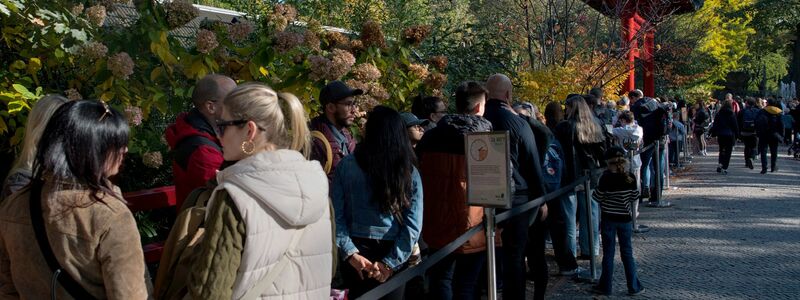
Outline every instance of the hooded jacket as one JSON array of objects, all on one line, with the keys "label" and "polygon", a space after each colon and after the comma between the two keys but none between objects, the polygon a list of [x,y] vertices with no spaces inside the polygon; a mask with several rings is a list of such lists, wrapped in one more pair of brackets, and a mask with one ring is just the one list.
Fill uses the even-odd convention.
[{"label": "hooded jacket", "polygon": [[780,108],[773,106],[768,106],[761,110],[761,111],[756,119],[756,133],[760,140],[778,142],[783,138],[784,132],[784,128],[782,120],[782,111]]},{"label": "hooded jacket", "polygon": [[654,99],[647,97],[638,101],[643,102],[639,108],[640,116],[637,123],[642,126],[644,135],[643,138],[643,145],[646,146],[658,140],[668,134],[668,125],[669,119],[667,118],[668,112]]},{"label": "hooded jacket", "polygon": [[722,108],[716,116],[710,132],[714,136],[720,136],[735,137],[739,135],[738,123],[736,115],[732,109]]},{"label": "hooded jacket", "polygon": [[213,128],[197,109],[195,107],[187,113],[183,113],[178,116],[175,123],[169,126],[164,133],[169,147],[175,156],[172,164],[177,203],[176,207],[180,208],[188,195],[196,188],[204,186],[208,180],[213,178],[224,161],[221,149],[221,144]]},{"label": "hooded jacket", "polygon": [[[208,204],[210,208],[206,218],[206,233],[200,246],[202,250],[195,262],[190,278],[189,288],[191,296],[196,299],[239,299],[271,271],[288,250],[290,263],[277,278],[261,295],[260,299],[323,299],[329,297],[330,290],[332,259],[332,238],[327,179],[320,165],[316,162],[307,160],[298,152],[289,149],[258,153],[226,168],[217,174],[218,186],[214,192],[224,189],[228,196],[224,200],[212,195]],[[300,239],[295,249],[286,249],[294,234],[300,234]]]},{"label": "hooded jacket", "polygon": [[[139,233],[133,216],[120,197],[119,188],[113,187],[117,195],[101,194],[101,203],[93,199],[89,190],[79,186],[46,180],[42,188],[42,210],[44,217],[44,227],[54,255],[65,272],[90,294],[99,299],[147,299],[150,288],[146,273]],[[30,187],[25,187],[0,203],[0,299],[50,299],[52,272],[49,268],[36,239],[30,215]],[[60,286],[56,290],[57,299],[74,299]]]},{"label": "hooded jacket", "polygon": [[[473,227],[481,223],[483,219],[483,207],[467,206],[466,173],[466,162],[464,150],[465,133],[478,132],[487,132],[492,130],[492,126],[489,121],[479,116],[458,114],[460,115],[446,115],[438,122],[437,126],[426,133],[416,148],[419,160],[419,170],[422,180],[425,205],[423,212],[423,224],[422,237],[429,246],[434,249],[440,249]],[[455,251],[458,253],[473,253],[483,251],[486,246],[485,233],[481,232],[473,236],[464,244]]]}]

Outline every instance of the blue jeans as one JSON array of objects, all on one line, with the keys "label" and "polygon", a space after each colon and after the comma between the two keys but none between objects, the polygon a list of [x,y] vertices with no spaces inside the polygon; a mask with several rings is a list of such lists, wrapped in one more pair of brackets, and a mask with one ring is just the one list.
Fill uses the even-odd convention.
[{"label": "blue jeans", "polygon": [[591,204],[591,216],[594,229],[592,233],[594,243],[592,251],[590,254],[589,247],[589,228],[588,217],[585,212],[586,210],[586,198],[584,190],[576,192],[577,197],[577,215],[580,227],[579,236],[579,242],[581,251],[581,255],[590,255],[592,252],[595,256],[599,255],[600,244],[599,223],[599,210],[598,203],[590,199]]},{"label": "blue jeans", "polygon": [[632,243],[632,222],[617,222],[602,220],[602,241],[603,249],[602,272],[598,287],[602,291],[608,294],[612,293],[612,284],[614,268],[615,244],[617,238],[619,239],[620,255],[623,264],[629,293],[634,293],[639,291],[643,288],[637,274],[637,269],[633,254]]},{"label": "blue jeans", "polygon": [[481,271],[486,261],[486,252],[480,252],[469,254],[461,254],[453,253],[447,256],[428,271],[429,283],[430,297],[434,299],[473,299],[478,292],[476,288]]},{"label": "blue jeans", "polygon": [[641,180],[641,190],[649,189],[651,181],[651,176],[650,172],[651,168],[651,164],[654,151],[654,148],[650,148],[641,153],[640,156],[642,164],[640,168]]},{"label": "blue jeans", "polygon": [[570,249],[573,255],[577,253],[576,236],[576,223],[577,203],[576,197],[574,193],[567,195],[562,195],[560,200],[561,202],[561,207],[564,218],[564,221],[566,225],[566,240],[567,248]]}]

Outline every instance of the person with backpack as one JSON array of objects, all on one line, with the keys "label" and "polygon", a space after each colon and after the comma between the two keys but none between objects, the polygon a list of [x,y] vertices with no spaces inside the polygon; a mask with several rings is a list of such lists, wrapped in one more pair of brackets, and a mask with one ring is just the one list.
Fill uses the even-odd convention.
[{"label": "person with backpack", "polygon": [[[400,114],[393,109],[383,106],[378,106],[371,112],[366,125],[364,139],[357,145],[353,154],[344,158],[336,169],[331,194],[335,214],[336,230],[336,243],[346,263],[341,266],[345,284],[349,289],[349,298],[355,299],[389,279],[395,274],[405,268],[414,246],[418,242],[423,223],[423,186],[416,164],[416,157],[409,141],[406,129]],[[389,293],[384,299],[404,299],[404,285]]]},{"label": "person with backpack", "polygon": [[148,299],[150,287],[139,235],[134,217],[128,208],[120,190],[109,178],[119,173],[129,140],[129,127],[124,115],[102,101],[71,101],[61,105],[47,122],[36,150],[31,183],[0,202],[0,299]]},{"label": "person with backpack", "polygon": [[726,175],[736,138],[739,133],[736,116],[733,110],[733,100],[724,100],[720,109],[720,110],[716,116],[714,123],[710,131],[712,137],[717,137],[719,148],[719,152],[718,165],[716,171],[721,174]]},{"label": "person with backpack", "polygon": [[608,295],[612,294],[614,266],[614,261],[617,239],[619,243],[620,256],[623,263],[627,284],[628,294],[632,296],[641,294],[645,290],[639,279],[632,244],[633,227],[630,207],[639,197],[635,176],[628,171],[628,162],[625,156],[625,150],[618,147],[611,147],[604,155],[608,168],[603,174],[597,187],[592,194],[593,200],[600,203],[601,211],[601,226],[603,251],[602,272],[600,279],[597,285],[593,287],[593,293]]},{"label": "person with backpack", "polygon": [[766,174],[767,170],[767,148],[769,148],[771,159],[771,173],[777,170],[778,145],[782,141],[784,132],[783,123],[781,119],[782,115],[782,110],[777,106],[781,105],[773,98],[769,98],[767,106],[759,112],[756,122],[756,133],[758,137],[758,148],[761,155],[761,163],[762,167],[761,174]]},{"label": "person with backpack", "polygon": [[174,124],[170,125],[165,132],[165,138],[173,155],[173,161],[172,165],[176,197],[176,208],[180,209],[187,196],[195,189],[206,185],[207,181],[213,178],[224,162],[220,143],[215,128],[216,121],[221,115],[222,102],[226,95],[236,87],[236,83],[229,77],[211,73],[197,82],[192,95],[193,108],[188,112],[178,115]]},{"label": "person with backpack", "polygon": [[341,81],[331,81],[320,92],[319,100],[323,113],[311,120],[309,127],[312,131],[312,148],[310,159],[320,162],[327,174],[329,183],[331,183],[337,166],[344,156],[350,155],[354,151],[356,143],[349,129],[353,124],[355,117],[356,105],[355,96],[362,95],[365,91],[351,88]]},{"label": "person with backpack", "polygon": [[[217,185],[208,201],[204,221],[204,233],[189,264],[187,291],[191,299],[232,299],[283,298],[320,299],[329,298],[333,257],[331,220],[327,178],[319,163],[306,159],[310,146],[310,136],[304,109],[301,102],[291,94],[279,93],[260,83],[248,83],[235,88],[225,98],[220,119],[216,124],[224,152],[224,160],[235,162],[217,174]],[[175,276],[169,279],[175,281],[183,279]]]},{"label": "person with backpack", "polygon": [[711,122],[711,118],[708,110],[703,100],[699,99],[697,104],[697,108],[694,114],[693,123],[693,132],[698,153],[701,156],[708,156],[706,149],[707,145],[705,137],[707,129]]},{"label": "person with backpack", "polygon": [[[654,98],[646,97],[640,100],[642,103],[639,110],[641,115],[638,124],[643,130],[643,142],[642,147],[647,147],[652,144],[663,141],[664,136],[668,135],[669,122],[670,122],[669,114],[665,106],[660,104]],[[641,198],[651,198],[651,195],[660,191],[655,190],[651,191],[651,188],[655,189],[652,183],[656,182],[662,174],[656,174],[655,165],[655,160],[659,158],[661,162],[665,162],[664,151],[663,145],[656,154],[655,147],[651,147],[641,153],[642,166],[641,169],[641,189]]]},{"label": "person with backpack", "polygon": [[757,102],[755,98],[749,97],[746,100],[746,106],[739,114],[738,118],[739,122],[738,126],[740,130],[740,139],[744,144],[744,156],[746,168],[754,169],[753,159],[755,159],[756,151],[756,147],[758,142],[758,138],[756,134],[756,120],[759,114],[760,110],[757,106]]},{"label": "person with backpack", "polygon": [[[446,115],[440,120],[438,125],[425,134],[416,149],[419,160],[419,169],[424,190],[424,199],[431,199],[426,201],[423,216],[422,236],[433,252],[443,248],[465,232],[478,225],[483,221],[483,207],[468,206],[465,200],[467,196],[464,144],[465,134],[475,132],[489,132],[492,128],[491,123],[482,117],[485,107],[487,91],[480,83],[469,81],[463,83],[456,88],[455,95],[456,114]],[[476,289],[480,273],[486,258],[486,242],[485,235],[482,231],[473,236],[453,253],[447,256],[428,271],[430,297],[437,299],[467,299],[478,293]]]}]

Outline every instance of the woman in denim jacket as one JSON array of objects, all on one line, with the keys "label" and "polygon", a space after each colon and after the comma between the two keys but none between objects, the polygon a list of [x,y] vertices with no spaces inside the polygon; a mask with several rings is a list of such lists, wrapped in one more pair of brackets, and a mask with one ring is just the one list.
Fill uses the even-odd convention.
[{"label": "woman in denim jacket", "polygon": [[[366,126],[365,136],[352,155],[344,158],[336,169],[331,193],[335,212],[336,232],[336,243],[348,264],[341,268],[346,286],[350,289],[349,298],[356,298],[383,282],[403,268],[420,236],[422,221],[422,203],[423,193],[420,175],[415,166],[416,160],[403,123],[399,113],[390,108],[378,106],[371,113]],[[403,286],[388,295],[384,299],[403,299]]]}]

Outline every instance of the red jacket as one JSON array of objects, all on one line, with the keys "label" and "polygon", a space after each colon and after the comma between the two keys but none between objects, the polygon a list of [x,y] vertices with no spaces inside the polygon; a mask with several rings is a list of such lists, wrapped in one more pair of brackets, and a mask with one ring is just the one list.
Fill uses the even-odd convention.
[{"label": "red jacket", "polygon": [[165,136],[173,155],[173,173],[176,192],[177,208],[180,209],[185,199],[194,189],[205,185],[208,180],[214,178],[217,171],[224,161],[221,148],[221,144],[213,128],[200,113],[197,109],[193,109],[187,113],[183,113],[178,116],[175,123],[166,128]]}]

